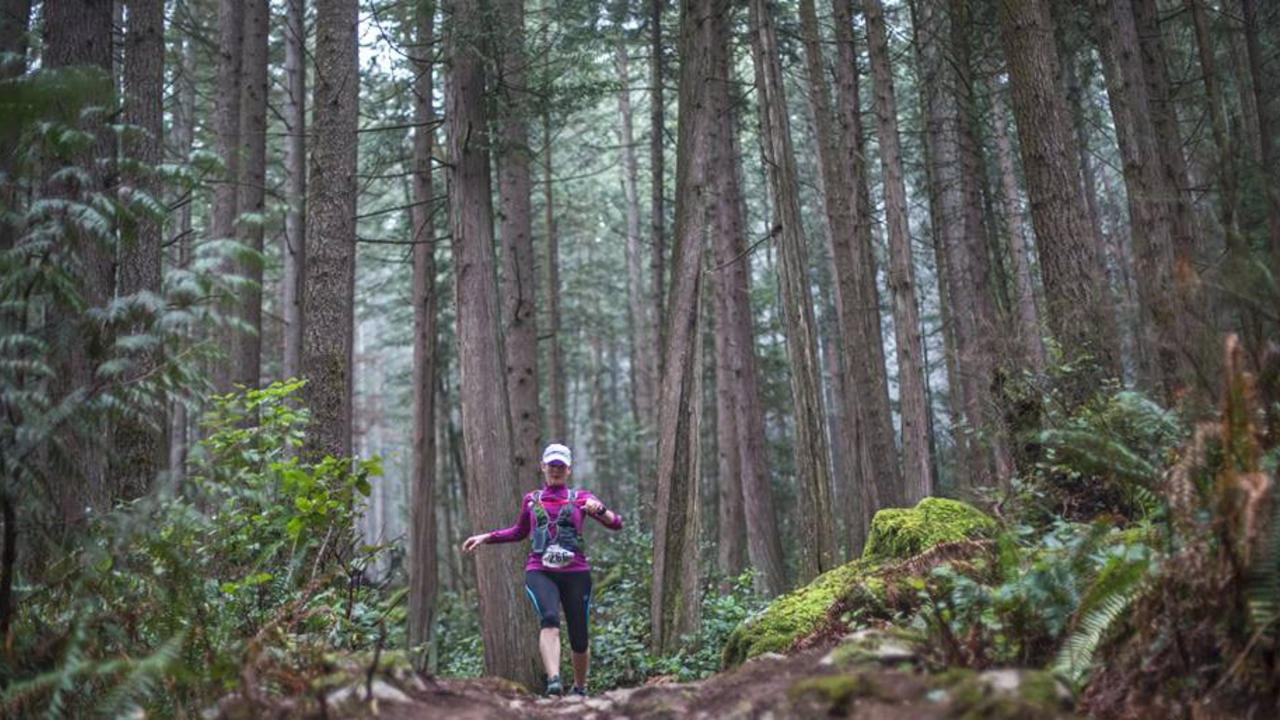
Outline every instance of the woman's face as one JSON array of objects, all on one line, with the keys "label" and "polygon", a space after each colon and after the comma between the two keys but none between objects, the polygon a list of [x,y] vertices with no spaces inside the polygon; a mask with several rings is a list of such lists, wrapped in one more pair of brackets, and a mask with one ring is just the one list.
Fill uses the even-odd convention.
[{"label": "woman's face", "polygon": [[545,480],[548,485],[564,485],[571,474],[571,469],[563,463],[558,461],[554,461],[550,463],[543,463],[541,467]]}]

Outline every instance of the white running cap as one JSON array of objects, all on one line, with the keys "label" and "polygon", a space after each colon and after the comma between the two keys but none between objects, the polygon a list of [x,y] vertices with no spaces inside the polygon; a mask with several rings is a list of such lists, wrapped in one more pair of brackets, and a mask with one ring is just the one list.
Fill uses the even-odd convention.
[{"label": "white running cap", "polygon": [[561,462],[567,466],[572,466],[572,452],[568,447],[562,444],[553,443],[547,446],[542,453],[542,463],[547,464],[554,462]]}]

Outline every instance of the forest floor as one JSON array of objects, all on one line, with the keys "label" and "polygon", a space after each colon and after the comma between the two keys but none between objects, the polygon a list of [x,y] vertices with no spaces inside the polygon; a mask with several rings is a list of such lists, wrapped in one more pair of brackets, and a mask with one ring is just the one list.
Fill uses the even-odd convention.
[{"label": "forest floor", "polygon": [[888,652],[849,664],[840,660],[839,641],[829,640],[821,646],[809,648],[789,656],[767,654],[702,681],[686,683],[655,681],[640,687],[617,689],[589,697],[542,698],[496,679],[425,679],[417,676],[373,682],[373,701],[359,702],[360,710],[344,717],[373,717],[401,720],[575,719],[596,720],[720,719],[845,717],[863,720],[1000,720],[1016,718],[1071,719],[1069,693],[1054,684],[1030,691],[1044,679],[1018,670],[931,673],[921,670],[916,658]]}]

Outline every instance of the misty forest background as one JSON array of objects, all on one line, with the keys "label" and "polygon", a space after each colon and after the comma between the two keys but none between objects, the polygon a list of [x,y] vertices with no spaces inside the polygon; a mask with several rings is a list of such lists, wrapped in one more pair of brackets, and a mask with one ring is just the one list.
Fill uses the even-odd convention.
[{"label": "misty forest background", "polygon": [[4,0],[0,9],[0,511],[0,704],[6,713],[194,712],[229,692],[302,694],[325,652],[401,652],[414,666],[443,676],[489,673],[537,686],[535,635],[518,575],[523,544],[459,554],[466,535],[509,525],[548,441],[575,448],[574,478],[627,520],[623,534],[587,533],[597,576],[594,685],[613,688],[663,674],[700,678],[721,668],[726,637],[776,597],[863,556],[874,513],[940,495],[968,502],[996,519],[1005,570],[974,587],[949,570],[920,581],[920,606],[953,608],[906,623],[928,638],[964,637],[944,665],[1059,664],[1105,717],[1145,647],[1159,657],[1177,623],[1116,630],[1130,608],[1205,619],[1177,662],[1146,672],[1197,679],[1133,693],[1275,698],[1280,584],[1280,505],[1275,500],[1280,302],[1280,5],[1256,0],[505,0],[448,2],[385,0]]}]

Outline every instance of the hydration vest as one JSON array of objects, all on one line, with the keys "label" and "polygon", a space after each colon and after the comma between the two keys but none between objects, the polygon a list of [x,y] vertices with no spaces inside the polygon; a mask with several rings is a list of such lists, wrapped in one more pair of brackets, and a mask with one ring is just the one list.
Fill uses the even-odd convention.
[{"label": "hydration vest", "polygon": [[[572,521],[572,511],[579,492],[575,489],[570,489],[567,502],[561,506],[555,522],[557,529],[553,542],[570,551],[578,551],[581,547],[581,539],[577,530]],[[534,512],[537,520],[532,535],[532,552],[539,555],[543,554],[552,541],[550,534],[550,518],[541,500],[543,491],[539,490],[533,493]]]}]

